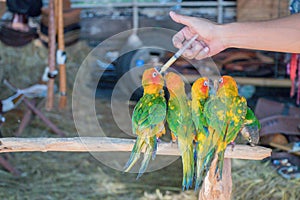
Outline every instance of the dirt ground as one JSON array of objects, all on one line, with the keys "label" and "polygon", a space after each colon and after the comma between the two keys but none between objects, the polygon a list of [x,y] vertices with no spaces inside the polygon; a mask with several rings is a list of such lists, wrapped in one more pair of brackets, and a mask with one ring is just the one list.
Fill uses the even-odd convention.
[{"label": "dirt ground", "polygon": [[[97,160],[89,153],[73,153],[50,152],[46,153],[10,153],[8,157],[11,164],[21,172],[21,176],[15,176],[0,168],[0,199],[22,199],[39,200],[64,199],[68,200],[87,199],[167,199],[197,199],[197,193],[192,190],[181,192],[181,159],[177,160],[165,168],[149,173],[145,173],[140,179],[136,180],[136,174],[125,173],[109,168]],[[300,199],[300,183],[296,180],[286,180],[279,176],[268,160],[264,161],[255,161],[233,160],[233,199],[257,199],[261,200],[278,199]],[[20,49],[11,48],[0,44],[1,69],[2,73],[1,79],[8,78],[18,86],[27,86],[36,82],[47,62],[46,58],[47,50],[37,42]],[[58,110],[57,106],[50,112],[45,111],[44,106],[45,100],[39,99],[39,107],[50,120],[66,133],[67,137],[74,137],[78,136],[73,120],[71,106],[71,92],[76,73],[80,65],[91,49],[83,41],[67,48],[69,57],[67,68],[68,73],[69,99],[68,108],[62,112]],[[101,96],[96,99],[97,116],[100,124],[114,136],[118,136],[119,131],[112,119],[109,98]],[[6,114],[6,122],[1,129],[4,137],[12,137],[17,129],[25,109],[23,103],[15,110]],[[36,116],[20,137],[57,137]],[[11,93],[1,84],[1,99],[6,97]]]}]

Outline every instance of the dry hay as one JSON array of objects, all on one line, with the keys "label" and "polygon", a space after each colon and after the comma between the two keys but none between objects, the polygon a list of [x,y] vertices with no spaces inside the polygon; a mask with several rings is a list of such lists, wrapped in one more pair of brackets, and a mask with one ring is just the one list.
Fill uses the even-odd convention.
[{"label": "dry hay", "polygon": [[233,199],[254,199],[265,200],[276,199],[289,200],[300,199],[300,180],[298,179],[287,180],[278,175],[275,169],[271,166],[270,162],[248,161],[238,160],[234,160],[232,168],[233,172],[232,176],[234,189],[233,190]]},{"label": "dry hay", "polygon": [[[9,80],[18,87],[23,88],[37,83],[40,79],[43,73],[45,67],[48,66],[48,50],[39,40],[35,40],[35,41],[23,47],[16,48],[7,46],[0,42],[0,81],[3,81],[4,78]],[[73,45],[66,48],[66,51],[68,55],[68,58],[66,66],[67,72],[67,80],[68,92],[72,89],[75,78],[76,73],[81,64],[88,54],[90,52],[91,48],[87,46],[85,42],[81,41],[76,43]],[[0,92],[1,90],[0,99],[4,98],[11,93],[6,87],[0,84]],[[58,77],[56,80],[58,85]]]}]

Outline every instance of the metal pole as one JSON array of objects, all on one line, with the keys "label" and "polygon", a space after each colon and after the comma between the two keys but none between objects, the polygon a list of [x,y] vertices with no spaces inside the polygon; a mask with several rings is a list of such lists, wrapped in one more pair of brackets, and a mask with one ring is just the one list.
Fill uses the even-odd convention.
[{"label": "metal pole", "polygon": [[224,4],[223,0],[218,0],[218,4],[217,7],[218,11],[218,15],[217,18],[218,16],[217,21],[219,23],[223,23],[223,2]]},{"label": "metal pole", "polygon": [[133,0],[133,6],[132,4],[133,8],[133,28],[135,31],[138,27],[138,20],[139,22],[138,16],[139,18],[138,13],[138,9],[137,0]]}]

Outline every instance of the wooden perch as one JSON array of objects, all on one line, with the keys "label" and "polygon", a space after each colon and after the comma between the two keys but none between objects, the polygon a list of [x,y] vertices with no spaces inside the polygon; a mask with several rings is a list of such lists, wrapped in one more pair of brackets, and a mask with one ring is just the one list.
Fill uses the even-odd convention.
[{"label": "wooden perch", "polygon": [[[8,138],[0,138],[0,153],[7,152],[31,152],[38,151],[42,152],[53,151],[76,152],[86,152],[90,151],[97,152],[119,152],[123,151],[127,152],[131,151],[135,141],[136,140],[130,139],[111,138],[105,137],[85,137],[63,138],[15,138],[12,137]],[[235,145],[234,150],[230,145],[227,149],[225,155],[226,158],[233,158],[244,159],[259,160],[268,157],[272,154],[270,149],[258,146],[252,147],[245,145]],[[158,155],[180,155],[178,149],[177,145],[163,142],[158,144]]]},{"label": "wooden perch", "polygon": [[[102,137],[85,137],[63,138],[0,138],[0,153],[9,152],[46,152],[50,151],[73,152],[130,152],[135,142],[133,139],[126,139]],[[199,193],[199,200],[229,200],[231,196],[232,183],[231,174],[231,158],[256,160],[260,160],[271,155],[271,149],[258,146],[253,147],[245,145],[235,145],[234,149],[230,146],[226,149],[223,172],[223,178],[221,181],[217,181],[216,176],[213,175],[216,168],[216,157],[214,160],[208,174],[205,179],[202,187]],[[180,156],[177,145],[163,142],[158,144],[158,148],[157,155],[171,155]]]}]

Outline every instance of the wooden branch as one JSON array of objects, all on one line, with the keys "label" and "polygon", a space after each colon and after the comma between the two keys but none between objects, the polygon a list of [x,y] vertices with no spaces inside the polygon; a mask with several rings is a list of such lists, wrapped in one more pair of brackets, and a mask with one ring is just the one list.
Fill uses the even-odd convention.
[{"label": "wooden branch", "polygon": [[[111,138],[105,137],[85,137],[63,138],[0,138],[0,153],[7,152],[32,152],[37,151],[42,152],[53,151],[76,152],[86,152],[90,151],[95,152],[119,152],[123,151],[127,152],[131,151],[135,141],[136,140],[130,139]],[[235,158],[242,159],[259,160],[271,156],[271,149],[266,148],[258,146],[252,147],[245,145],[235,145],[233,151],[231,146],[227,148],[225,155],[226,158]],[[176,144],[162,142],[158,144],[158,155],[180,155]]]}]

